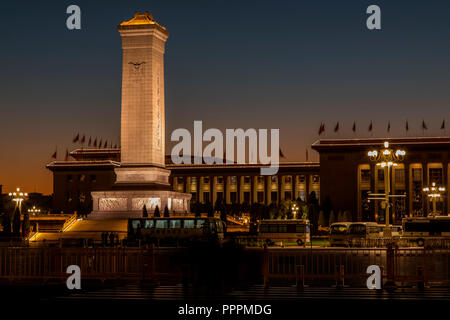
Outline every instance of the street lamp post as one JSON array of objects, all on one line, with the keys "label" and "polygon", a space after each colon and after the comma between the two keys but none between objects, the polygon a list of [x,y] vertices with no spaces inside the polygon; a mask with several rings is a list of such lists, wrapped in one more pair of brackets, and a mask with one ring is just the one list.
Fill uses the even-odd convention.
[{"label": "street lamp post", "polygon": [[16,192],[9,193],[9,196],[11,196],[13,201],[16,202],[16,207],[19,207],[19,212],[21,215],[22,211],[22,202],[24,199],[24,198],[28,196],[28,193],[24,193],[20,191],[20,188],[18,188],[17,187]]},{"label": "street lamp post", "polygon": [[29,209],[28,210],[29,213],[34,216],[37,215],[39,215],[41,211],[40,209],[37,209],[34,205],[33,208]]},{"label": "street lamp post", "polygon": [[385,238],[392,238],[391,230],[389,226],[389,222],[390,194],[390,171],[391,167],[398,165],[397,161],[402,161],[407,153],[403,150],[399,149],[395,151],[389,148],[389,142],[385,141],[384,144],[384,148],[380,150],[369,151],[368,155],[371,161],[377,162],[376,165],[384,169],[384,175],[385,189],[384,198],[375,198],[384,200],[385,216],[385,223],[386,225],[383,234]]},{"label": "street lamp post", "polygon": [[434,181],[431,186],[423,188],[424,193],[426,193],[429,199],[430,198],[432,202],[432,213],[429,215],[436,216],[437,214],[436,204],[439,197],[440,198],[441,198],[443,193],[446,190],[445,187],[438,187]]},{"label": "street lamp post", "polygon": [[296,203],[295,202],[292,206],[292,211],[294,219],[297,219],[298,209],[299,209]]}]

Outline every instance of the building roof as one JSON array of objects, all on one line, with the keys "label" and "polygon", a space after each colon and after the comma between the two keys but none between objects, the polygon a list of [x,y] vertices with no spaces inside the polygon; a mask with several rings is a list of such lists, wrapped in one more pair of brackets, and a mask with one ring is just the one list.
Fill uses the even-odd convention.
[{"label": "building roof", "polygon": [[119,30],[134,29],[149,27],[156,27],[165,33],[168,33],[166,28],[158,23],[149,12],[145,11],[147,12],[142,13],[138,12],[135,12],[134,16],[131,20],[121,22],[119,26],[118,27]]},{"label": "building roof", "polygon": [[[66,161],[54,161],[48,164],[46,167],[51,170],[83,169],[87,168],[91,169],[96,168],[112,168],[120,166],[120,149],[108,148],[110,149],[75,149],[68,154],[75,159],[74,160]],[[208,170],[226,170],[228,171],[237,169],[250,170],[259,170],[260,168],[269,167],[269,165],[255,164],[240,164],[236,163],[228,164],[215,164],[209,165],[204,163],[200,164],[173,164],[170,156],[166,156],[166,168],[178,172],[185,170],[195,171]],[[320,165],[319,162],[282,162],[278,164],[280,169],[300,168],[307,169],[318,169]]]},{"label": "building roof", "polygon": [[319,150],[332,149],[346,149],[344,148],[361,149],[376,146],[382,146],[385,141],[388,141],[390,145],[404,146],[425,148],[434,147],[450,147],[450,137],[405,137],[403,138],[366,138],[344,139],[322,139],[318,140],[311,145],[312,149],[319,151]]},{"label": "building roof", "polygon": [[74,169],[78,169],[91,168],[89,169],[97,168],[101,169],[102,168],[112,168],[120,166],[120,162],[109,160],[102,160],[82,161],[78,161],[54,161],[46,165],[46,169],[47,168],[52,171],[59,170],[66,170],[69,168]]}]

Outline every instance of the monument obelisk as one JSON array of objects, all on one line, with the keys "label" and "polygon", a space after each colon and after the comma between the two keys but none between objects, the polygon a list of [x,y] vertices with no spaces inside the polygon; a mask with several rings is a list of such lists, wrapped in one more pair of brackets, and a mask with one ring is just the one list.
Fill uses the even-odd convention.
[{"label": "monument obelisk", "polygon": [[123,58],[122,63],[121,137],[121,166],[115,169],[116,177],[116,182],[113,190],[92,192],[93,202],[93,211],[90,218],[120,218],[141,216],[142,208],[145,204],[148,210],[153,210],[157,204],[161,210],[167,205],[169,211],[179,213],[188,211],[191,195],[170,191],[169,179],[170,171],[165,168],[165,111],[164,88],[164,63],[165,43],[169,34],[165,28],[155,21],[150,13],[146,12],[142,14],[136,13],[131,20],[123,22],[117,27],[122,39]]}]

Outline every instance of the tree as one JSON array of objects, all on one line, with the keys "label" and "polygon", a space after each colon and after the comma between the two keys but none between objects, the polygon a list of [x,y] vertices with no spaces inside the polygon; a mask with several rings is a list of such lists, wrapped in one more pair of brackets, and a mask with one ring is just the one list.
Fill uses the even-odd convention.
[{"label": "tree", "polygon": [[20,227],[21,223],[20,218],[20,212],[18,207],[17,206],[14,212],[13,221],[12,229],[13,227],[13,232],[15,235],[19,235],[20,233]]},{"label": "tree", "polygon": [[325,218],[325,215],[323,210],[320,210],[319,214],[318,225],[323,226],[327,226],[327,222]]},{"label": "tree", "polygon": [[209,205],[207,207],[207,216],[210,217],[214,217],[214,209],[212,205],[208,203]]},{"label": "tree", "polygon": [[158,205],[156,205],[154,213],[154,217],[160,217],[160,211]]},{"label": "tree", "polygon": [[330,211],[329,222],[329,226],[332,226],[330,225],[336,222],[336,218],[334,212],[334,210],[332,210]]},{"label": "tree", "polygon": [[278,216],[278,209],[276,204],[272,202],[268,207],[269,219],[276,219]]},{"label": "tree", "polygon": [[27,238],[29,234],[30,230],[30,224],[29,215],[27,210],[25,210],[24,213],[22,228],[22,234],[24,238]]},{"label": "tree", "polygon": [[330,196],[327,195],[325,198],[323,203],[322,206],[321,206],[324,213],[324,218],[328,220],[330,216],[331,210],[333,210],[333,206],[331,201]]},{"label": "tree", "polygon": [[143,210],[143,217],[146,218],[148,217],[148,214],[147,209],[145,204],[144,203]]},{"label": "tree", "polygon": [[340,210],[338,212],[337,222],[343,222],[344,220],[343,212]]},{"label": "tree", "polygon": [[199,203],[197,201],[195,204],[195,217],[201,217],[201,207]]},{"label": "tree", "polygon": [[347,222],[352,222],[352,216],[350,211],[349,210],[345,210],[343,215],[344,217],[344,221]]},{"label": "tree", "polygon": [[2,219],[3,233],[7,234],[11,233],[11,220],[10,215],[7,211],[6,213],[3,213]]},{"label": "tree", "polygon": [[165,206],[163,216],[167,218],[170,217],[168,208],[169,207]]}]

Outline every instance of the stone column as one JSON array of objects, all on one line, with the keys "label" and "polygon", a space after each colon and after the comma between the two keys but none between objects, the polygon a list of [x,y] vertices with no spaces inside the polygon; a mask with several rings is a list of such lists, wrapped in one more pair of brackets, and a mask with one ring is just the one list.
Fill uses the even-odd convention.
[{"label": "stone column", "polygon": [[[422,188],[429,185],[428,178],[428,167],[426,162],[422,162],[423,177],[422,178]],[[423,211],[424,216],[427,216],[429,211],[429,204],[428,197],[422,193],[423,201],[424,213]]]},{"label": "stone column", "polygon": [[209,176],[210,190],[210,202],[213,207],[215,203],[215,192],[214,183],[215,185],[214,178],[216,177],[212,176]]},{"label": "stone column", "polygon": [[305,177],[305,202],[308,202],[309,198],[310,188],[311,176],[310,174],[306,174]]},{"label": "stone column", "polygon": [[282,190],[283,178],[282,178],[283,176],[279,174],[277,177],[277,182],[278,192],[277,203],[281,203],[282,199]]},{"label": "stone column", "polygon": [[229,177],[228,175],[224,175],[223,178],[223,183],[224,183],[223,188],[224,198],[223,196],[224,201],[224,205],[225,204],[229,203],[228,190],[228,181]]},{"label": "stone column", "polygon": [[196,178],[196,190],[197,198],[197,202],[200,202],[201,197],[200,196],[200,191],[201,193],[200,186],[200,182],[201,176],[197,175]]},{"label": "stone column", "polygon": [[237,199],[237,203],[240,204],[241,202],[241,182],[242,176],[238,175],[236,177],[236,189]]},{"label": "stone column", "polygon": [[270,205],[271,203],[271,191],[272,183],[271,176],[267,176],[265,180],[265,191],[266,205]]},{"label": "stone column", "polygon": [[256,177],[252,176],[249,176],[250,180],[250,204],[249,202],[250,206],[255,201],[254,196],[254,191],[255,187],[254,178]]},{"label": "stone column", "polygon": [[298,175],[293,175],[293,183],[292,181],[293,185],[293,200],[295,201],[297,199],[298,195]]}]

